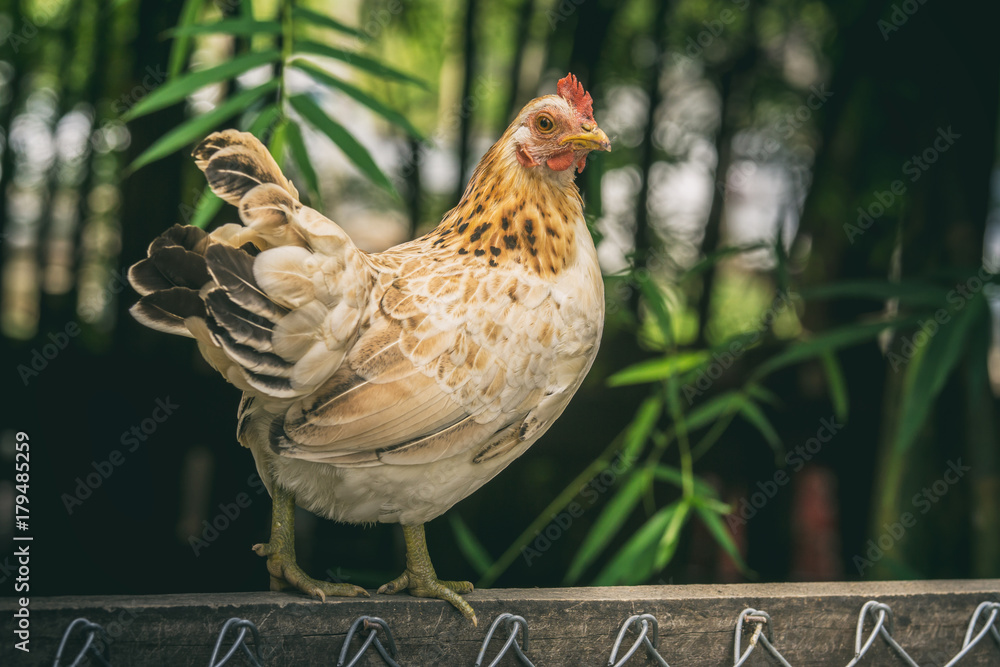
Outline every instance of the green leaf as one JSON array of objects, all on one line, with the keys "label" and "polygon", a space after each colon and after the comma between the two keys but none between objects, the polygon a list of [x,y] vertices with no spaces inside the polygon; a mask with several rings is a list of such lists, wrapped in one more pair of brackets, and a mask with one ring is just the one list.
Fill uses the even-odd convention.
[{"label": "green leaf", "polygon": [[782,403],[781,399],[773,392],[764,387],[759,384],[751,382],[744,386],[744,391],[747,396],[755,399],[760,402],[776,407],[780,407]]},{"label": "green leaf", "polygon": [[215,195],[211,188],[206,186],[196,205],[193,213],[189,222],[190,225],[204,229],[212,221],[224,204],[224,200]]},{"label": "green leaf", "polygon": [[290,64],[308,74],[316,80],[329,86],[340,90],[382,117],[399,127],[418,140],[424,141],[425,137],[400,113],[390,108],[361,90],[335,77],[309,61],[301,59],[293,59]]},{"label": "green leaf", "polygon": [[287,143],[297,167],[305,180],[309,189],[313,208],[321,208],[321,199],[317,174],[312,164],[302,136],[301,130],[296,122],[291,121],[286,125]]},{"label": "green leaf", "polygon": [[[956,314],[952,314],[953,320],[937,325],[938,329],[925,343],[922,357],[915,361],[908,368],[908,381],[904,387],[900,420],[893,448],[896,456],[902,456],[911,446],[930,413],[932,406],[966,349],[967,339],[975,326],[989,327],[989,312],[984,298],[980,295],[975,298]],[[912,333],[908,339],[915,339]]]},{"label": "green leaf", "polygon": [[656,284],[648,272],[644,272],[642,276],[636,275],[635,279],[647,305],[654,315],[663,337],[665,344],[670,345],[673,340],[673,332],[672,319],[668,305],[662,291]]},{"label": "green leaf", "polygon": [[[681,470],[660,463],[653,468],[653,472],[655,479],[668,482],[681,489],[684,487],[684,476]],[[693,486],[699,496],[714,499],[716,492],[711,486],[699,478],[695,477]]]},{"label": "green leaf", "polygon": [[639,528],[596,577],[593,583],[598,586],[619,584],[634,585],[645,581],[653,571],[654,550],[667,528],[680,503],[679,501],[659,510]]},{"label": "green leaf", "polygon": [[265,106],[259,113],[247,130],[264,143],[266,139],[265,134],[278,122],[283,119],[280,106],[276,102]]},{"label": "green leaf", "polygon": [[327,57],[343,61],[354,67],[368,72],[378,77],[412,83],[428,90],[426,83],[410,75],[388,66],[371,58],[334,47],[304,39],[296,40],[296,51]]},{"label": "green leaf", "polygon": [[138,157],[128,168],[129,173],[149,163],[162,158],[203,137],[216,128],[219,124],[244,110],[261,97],[278,87],[280,79],[273,79],[257,87],[242,91],[203,115],[194,117],[164,135]]},{"label": "green leaf", "polygon": [[131,120],[148,114],[180,101],[207,85],[228,80],[252,68],[276,61],[280,58],[280,52],[274,48],[270,50],[244,54],[214,67],[189,73],[184,76],[170,80],[144,97],[121,117],[125,120]]},{"label": "green leaf", "polygon": [[339,124],[329,118],[313,99],[303,94],[292,96],[289,101],[294,109],[307,121],[330,138],[360,170],[374,182],[394,195],[397,193],[388,178],[380,169],[365,148]]},{"label": "green leaf", "polygon": [[694,502],[695,509],[703,523],[715,539],[744,575],[754,576],[753,571],[748,567],[738,549],[731,533],[717,512],[702,504],[701,500],[695,497]]},{"label": "green leaf", "polygon": [[848,418],[849,404],[846,381],[841,367],[835,353],[829,349],[820,355],[823,363],[835,415],[839,421],[846,422]]},{"label": "green leaf", "polygon": [[284,169],[285,145],[287,141],[287,127],[294,122],[287,119],[282,119],[276,125],[272,133],[268,146],[268,150],[271,154],[279,168]]},{"label": "green leaf", "polygon": [[692,409],[686,416],[687,431],[694,431],[715,421],[723,415],[738,412],[747,399],[741,392],[729,391],[714,397]]},{"label": "green leaf", "polygon": [[471,565],[480,576],[487,572],[493,564],[493,560],[485,548],[457,513],[453,512],[449,514],[449,521],[460,550]]},{"label": "green leaf", "polygon": [[198,35],[219,33],[240,36],[251,36],[261,34],[280,34],[282,25],[275,21],[257,21],[244,18],[222,20],[206,24],[182,25],[164,32],[166,37]]},{"label": "green leaf", "polygon": [[622,527],[641,499],[643,494],[651,483],[652,477],[647,470],[639,470],[629,476],[612,498],[608,501],[582,543],[569,567],[564,580],[567,585],[574,585],[589,565],[596,559]]},{"label": "green leaf", "polygon": [[804,341],[792,343],[782,352],[771,357],[758,366],[751,376],[750,380],[758,380],[780,368],[817,356],[826,351],[850,346],[876,337],[883,331],[889,328],[904,326],[914,320],[910,319],[891,320],[845,326]]},{"label": "green leaf", "polygon": [[704,271],[716,264],[721,260],[729,256],[751,252],[758,250],[772,247],[769,243],[763,242],[757,242],[738,246],[733,246],[722,248],[709,254],[686,271],[680,276],[677,282],[679,283]]},{"label": "green leaf", "polygon": [[631,466],[637,458],[639,452],[653,430],[663,411],[663,403],[658,395],[653,395],[643,401],[626,430],[624,437],[624,443],[621,450],[621,458],[627,465]]},{"label": "green leaf", "polygon": [[678,353],[637,363],[622,370],[608,378],[607,384],[612,387],[639,384],[663,380],[705,364],[710,358],[709,352],[702,350]]},{"label": "green leaf", "polygon": [[653,564],[653,572],[662,570],[669,562],[675,553],[680,541],[680,532],[683,527],[691,506],[687,499],[682,499],[672,516],[658,544]]},{"label": "green leaf", "polygon": [[292,15],[293,19],[304,22],[312,26],[318,26],[330,29],[354,36],[367,41],[369,38],[367,34],[359,30],[344,24],[324,14],[299,6],[295,6],[292,10]]},{"label": "green leaf", "polygon": [[[187,61],[191,46],[192,40],[190,36],[184,36],[175,40],[171,48],[168,60],[168,79],[172,80],[179,75]],[[180,16],[178,27],[184,27],[194,24],[204,3],[204,0],[185,0]]]},{"label": "green leaf", "polygon": [[754,402],[747,400],[740,406],[740,414],[758,430],[778,457],[780,458],[784,453],[783,447],[779,436],[763,412]]}]

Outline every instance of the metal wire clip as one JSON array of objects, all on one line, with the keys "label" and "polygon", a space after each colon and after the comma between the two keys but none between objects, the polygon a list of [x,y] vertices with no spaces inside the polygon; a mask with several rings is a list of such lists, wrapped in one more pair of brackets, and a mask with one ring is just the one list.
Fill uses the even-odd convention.
[{"label": "metal wire clip", "polygon": [[82,617],[74,620],[65,631],[58,647],[53,667],[60,667],[60,660],[70,637],[78,626],[81,628],[80,632],[86,633],[86,641],[69,667],[76,667],[82,664],[88,653],[96,662],[104,667],[110,667],[110,647],[107,641],[104,641],[104,652],[102,653],[94,643],[95,635],[99,633],[102,640],[107,640],[107,634],[102,626]]},{"label": "metal wire clip", "polygon": [[[872,600],[864,604],[859,615],[856,631],[855,644],[855,657],[848,663],[847,667],[854,667],[869,650],[877,636],[881,635],[884,639],[905,662],[912,667],[920,667],[891,635],[894,629],[894,621],[891,609],[887,604]],[[865,617],[870,615],[874,622],[874,626],[867,640],[863,640]]]},{"label": "metal wire clip", "polygon": [[[759,642],[770,654],[776,658],[783,667],[792,667],[787,661],[777,650],[773,644],[773,631],[769,614],[750,608],[746,608],[740,614],[738,618],[735,631],[734,654],[734,667],[740,667],[744,664]],[[744,623],[755,623],[756,626],[750,639],[750,644],[745,652],[741,652],[742,635],[745,630]],[[764,634],[765,625],[767,630]]]},{"label": "metal wire clip", "polygon": [[481,667],[488,645],[499,626],[503,621],[508,632],[508,638],[496,656],[488,667],[495,667],[506,654],[513,648],[514,654],[523,665],[530,667],[535,667],[522,651],[522,645],[517,642],[517,635],[519,631],[523,631],[524,638],[523,643],[523,649],[528,650],[528,628],[526,620],[522,617],[508,613],[504,613],[497,617],[491,625],[475,662],[475,667]]},{"label": "metal wire clip", "polygon": [[[1000,614],[1000,602],[983,602],[977,606],[970,621],[960,652],[944,666],[951,667],[956,664],[975,646],[985,637],[987,633],[991,631],[999,646],[1000,644],[1000,632],[997,621]],[[990,616],[985,620],[983,628],[976,634],[975,630],[979,617],[988,611]]]},{"label": "metal wire clip", "polygon": [[[621,667],[637,652],[641,645],[645,645],[647,653],[655,662],[663,667],[670,667],[656,649],[658,635],[658,621],[652,614],[642,614],[629,617],[622,626],[617,637],[608,661],[608,667]],[[636,624],[640,624],[639,636],[621,659],[616,662],[618,653],[627,631]]]},{"label": "metal wire clip", "polygon": [[[261,651],[261,644],[259,632],[254,623],[246,619],[234,617],[226,621],[219,633],[209,663],[209,667],[220,667],[226,664],[235,655],[238,650],[242,649],[251,667],[263,667],[263,657]],[[231,628],[239,628],[239,633],[226,653],[221,659],[217,660],[218,654],[225,638]],[[254,647],[253,652],[246,644],[247,633],[252,634]]]},{"label": "metal wire clip", "polygon": [[[378,617],[366,616],[361,616],[352,623],[343,643],[336,667],[354,667],[370,646],[374,645],[375,649],[389,667],[399,667],[398,663],[393,659],[397,657],[397,647],[391,631],[386,621]],[[369,633],[359,649],[349,661],[345,663],[352,638],[362,625]],[[376,635],[380,628],[384,630],[386,641],[388,645],[388,652]]]}]

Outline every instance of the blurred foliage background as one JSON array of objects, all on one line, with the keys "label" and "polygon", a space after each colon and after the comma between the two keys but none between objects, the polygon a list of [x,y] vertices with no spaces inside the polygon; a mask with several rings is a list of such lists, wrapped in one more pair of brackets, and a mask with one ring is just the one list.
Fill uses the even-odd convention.
[{"label": "blurred foliage background", "polygon": [[[0,544],[9,545],[14,529],[14,433],[31,435],[31,532],[39,539],[33,593],[46,595],[258,590],[267,586],[266,570],[248,547],[266,537],[270,507],[248,454],[234,441],[237,394],[201,360],[191,342],[143,329],[126,314],[135,298],[123,275],[158,232],[179,221],[210,227],[236,218],[206,190],[187,150],[213,129],[242,126],[265,140],[310,203],[343,226],[365,250],[381,250],[432,228],[455,202],[477,161],[522,105],[572,70],[594,95],[596,119],[613,140],[614,152],[592,158],[579,181],[607,280],[607,321],[601,354],[576,400],[543,440],[495,480],[427,527],[438,572],[488,586],[974,577],[1000,577],[1000,292],[995,275],[1000,268],[1000,63],[992,34],[999,8],[975,1],[821,0],[445,0],[253,0],[4,0],[0,5],[0,342],[6,371],[0,429]],[[398,529],[336,525],[303,513],[297,518],[300,562],[314,576],[374,587],[396,575],[403,558]]]}]

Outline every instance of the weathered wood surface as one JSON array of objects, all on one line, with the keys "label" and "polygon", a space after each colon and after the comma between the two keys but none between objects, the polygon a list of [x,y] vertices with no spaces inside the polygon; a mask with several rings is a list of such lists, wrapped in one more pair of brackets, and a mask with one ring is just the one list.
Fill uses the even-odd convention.
[{"label": "weathered wood surface", "polygon": [[[31,653],[25,654],[12,648],[14,599],[0,599],[0,665],[51,665],[62,633],[74,618],[85,617],[104,626],[111,636],[111,656],[114,667],[206,665],[222,623],[235,616],[252,620],[260,630],[267,666],[334,665],[350,623],[360,615],[379,616],[388,622],[397,640],[400,666],[472,666],[490,623],[503,612],[521,615],[530,623],[528,655],[538,667],[605,665],[621,623],[631,614],[651,613],[660,621],[659,650],[672,667],[699,665],[732,665],[735,622],[740,611],[749,606],[771,614],[775,645],[794,667],[845,665],[852,659],[856,619],[863,603],[874,598],[891,606],[896,619],[893,635],[921,666],[944,665],[960,648],[969,619],[979,602],[1000,600],[1000,580],[943,581],[655,586],[557,589],[503,589],[476,591],[468,597],[481,619],[477,629],[445,603],[402,595],[355,599],[332,599],[323,604],[292,593],[198,594],[133,597],[111,596],[32,598],[31,603]],[[1000,664],[1000,645],[990,636],[959,664],[963,666]],[[903,665],[880,638],[862,665]],[[758,648],[747,665],[777,665]],[[655,664],[641,652],[629,660],[628,667]],[[359,665],[384,665],[372,650]],[[495,638],[484,665],[503,643]],[[70,643],[70,662],[81,642]],[[504,658],[502,665],[518,665],[514,658]],[[247,664],[236,656],[229,665]]]}]

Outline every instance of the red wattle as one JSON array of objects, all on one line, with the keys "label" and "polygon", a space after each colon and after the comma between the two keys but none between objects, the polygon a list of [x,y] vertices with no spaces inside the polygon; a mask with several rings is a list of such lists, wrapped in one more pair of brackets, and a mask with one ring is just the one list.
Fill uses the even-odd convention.
[{"label": "red wattle", "polygon": [[558,171],[563,171],[574,165],[574,156],[572,151],[567,151],[550,157],[546,162],[546,165],[551,169]]}]

